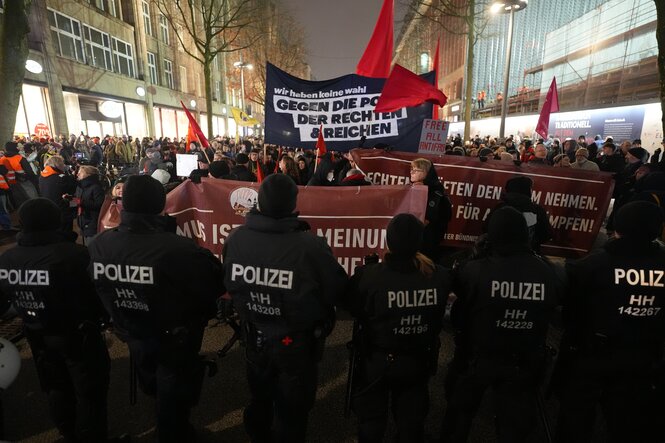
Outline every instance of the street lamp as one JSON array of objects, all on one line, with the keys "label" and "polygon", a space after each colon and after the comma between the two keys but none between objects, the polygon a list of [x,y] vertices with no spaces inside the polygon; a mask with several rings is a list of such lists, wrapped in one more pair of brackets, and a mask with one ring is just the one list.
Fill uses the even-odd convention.
[{"label": "street lamp", "polygon": [[243,110],[243,112],[246,112],[245,107],[245,97],[244,74],[244,69],[253,69],[253,65],[247,62],[243,62],[241,57],[240,61],[234,63],[234,67],[239,68],[241,75],[241,107]]},{"label": "street lamp", "polygon": [[514,22],[514,12],[524,10],[528,4],[528,0],[508,0],[506,1],[498,1],[493,3],[490,9],[491,13],[496,14],[510,14],[509,25],[506,48],[506,58],[504,74],[504,87],[501,111],[501,115],[499,137],[504,139],[505,133],[505,124],[508,108],[508,95],[510,71],[512,42]]}]

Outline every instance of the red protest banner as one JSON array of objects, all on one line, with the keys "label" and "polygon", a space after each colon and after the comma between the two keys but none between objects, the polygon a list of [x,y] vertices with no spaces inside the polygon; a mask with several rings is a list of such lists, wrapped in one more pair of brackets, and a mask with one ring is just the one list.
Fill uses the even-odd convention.
[{"label": "red protest banner", "polygon": [[[362,187],[299,187],[297,207],[301,217],[310,224],[313,232],[325,237],[335,256],[348,273],[352,273],[355,267],[361,264],[364,256],[373,253],[383,254],[386,249],[386,228],[392,217],[399,213],[410,212],[424,221],[427,190],[423,187],[366,186]],[[233,228],[242,225],[247,214],[257,201],[259,184],[253,183],[203,178],[200,185],[187,181],[168,194],[165,211],[177,219],[177,234],[191,238],[220,258],[225,239]]]},{"label": "red protest banner", "polygon": [[519,175],[529,176],[534,182],[532,199],[546,209],[554,232],[553,240],[543,246],[542,251],[548,255],[571,257],[582,256],[590,250],[602,224],[608,208],[614,185],[611,173],[583,171],[569,169],[524,165],[519,166],[494,160],[482,162],[477,158],[454,156],[441,156],[367,149],[356,149],[351,152],[355,161],[373,183],[384,185],[408,185],[410,163],[413,159],[422,157],[432,161],[453,205],[453,213],[444,244],[457,247],[467,247],[474,243],[482,232],[482,227],[490,210],[497,204],[507,180]]}]

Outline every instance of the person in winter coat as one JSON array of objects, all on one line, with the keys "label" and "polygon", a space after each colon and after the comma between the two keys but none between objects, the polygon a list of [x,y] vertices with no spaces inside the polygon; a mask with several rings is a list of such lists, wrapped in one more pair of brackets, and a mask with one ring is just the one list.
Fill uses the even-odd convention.
[{"label": "person in winter coat", "polygon": [[78,187],[76,191],[76,196],[79,209],[79,226],[85,242],[87,244],[91,238],[97,234],[97,228],[100,211],[105,199],[105,194],[101,186],[99,179],[99,170],[95,167],[84,165],[79,168],[77,176],[78,182]]},{"label": "person in winter coat", "polygon": [[585,148],[579,148],[575,153],[575,162],[571,163],[571,168],[599,172],[599,166],[595,163],[588,160],[589,155],[589,151]]},{"label": "person in winter coat", "polygon": [[63,197],[67,195],[73,195],[76,191],[77,186],[75,177],[66,172],[64,160],[61,156],[52,156],[46,160],[44,169],[41,173],[39,179],[39,190],[42,197],[46,198],[56,204],[61,212],[61,229],[64,233],[73,230],[73,221],[75,217],[75,211],[70,202],[72,201]]},{"label": "person in winter coat", "polygon": [[431,161],[423,158],[419,158],[411,161],[410,179],[414,186],[423,185],[428,186],[428,199],[425,217],[425,227],[421,252],[435,262],[441,257],[442,253],[440,243],[446,233],[448,224],[452,215],[452,205],[438,177],[435,169]]}]

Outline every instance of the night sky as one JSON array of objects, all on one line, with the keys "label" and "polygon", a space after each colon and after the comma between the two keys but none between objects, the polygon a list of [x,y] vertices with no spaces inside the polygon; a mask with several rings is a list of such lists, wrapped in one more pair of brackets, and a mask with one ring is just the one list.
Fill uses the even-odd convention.
[{"label": "night sky", "polygon": [[[306,31],[308,56],[313,77],[318,80],[328,79],[355,72],[355,68],[369,40],[384,0],[282,0]],[[394,33],[396,39],[402,26],[402,18],[407,7],[402,5],[403,0],[395,0],[395,26]]]}]

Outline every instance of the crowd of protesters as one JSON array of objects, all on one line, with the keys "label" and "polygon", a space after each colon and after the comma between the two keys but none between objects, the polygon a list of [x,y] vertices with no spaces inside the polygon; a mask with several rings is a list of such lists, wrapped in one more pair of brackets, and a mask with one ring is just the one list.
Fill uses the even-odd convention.
[{"label": "crowd of protesters", "polygon": [[[78,277],[74,290],[56,278],[27,297],[10,278],[1,279],[3,308],[13,300],[27,327],[29,341],[52,408],[52,417],[66,441],[103,441],[106,437],[106,399],[109,365],[97,322],[113,320],[116,334],[129,346],[143,391],[156,397],[158,441],[189,441],[194,438],[189,420],[206,366],[198,357],[205,324],[214,314],[215,300],[227,289],[241,318],[248,365],[247,375],[252,398],[243,418],[251,441],[271,441],[271,425],[279,441],[306,441],[307,416],[315,401],[317,365],[334,324],[335,306],[348,310],[360,323],[357,385],[350,401],[358,419],[359,441],[383,441],[391,397],[398,441],[421,442],[429,405],[428,382],[436,370],[443,313],[451,290],[457,298],[452,311],[456,351],[445,378],[447,407],[440,441],[465,442],[485,390],[493,388],[498,440],[524,442],[535,425],[535,396],[546,359],[545,335],[555,307],[563,305],[564,335],[554,388],[562,403],[557,432],[559,441],[588,441],[593,430],[596,404],[602,404],[612,441],[654,441],[662,432],[663,348],[663,247],[653,240],[662,236],[665,193],[665,155],[658,149],[651,158],[638,139],[616,145],[613,139],[531,139],[451,138],[446,155],[476,157],[481,161],[611,172],[615,180],[615,204],[606,229],[616,235],[597,253],[567,266],[565,276],[537,253],[552,234],[546,211],[531,200],[532,179],[518,174],[506,182],[501,200],[489,215],[480,241],[453,273],[440,266],[446,253],[440,246],[453,210],[432,162],[422,157],[411,162],[410,183],[429,188],[425,224],[408,214],[397,215],[387,228],[388,251],[382,264],[367,263],[349,281],[327,245],[294,214],[299,186],[364,186],[370,183],[351,155],[267,146],[259,138],[214,138],[208,148],[182,140],[118,137],[81,136],[8,141],[0,165],[2,228],[12,229],[7,203],[18,210],[22,230],[17,247],[0,257],[0,267],[20,275],[61,269]],[[188,178],[197,184],[202,177],[261,182],[257,205],[247,217],[247,223],[228,237],[223,266],[210,252],[174,234],[173,219],[162,216],[167,192]],[[99,218],[109,203],[121,214],[119,227],[98,234]],[[199,167],[186,177],[179,175],[176,154],[196,154]],[[88,248],[57,245],[73,239],[74,220]],[[191,281],[179,279],[173,263],[186,263]],[[49,270],[34,271],[42,255]],[[78,307],[74,314],[62,314],[69,303]],[[36,315],[51,308],[63,316]],[[87,407],[87,415],[76,410],[76,402]],[[60,380],[48,378],[54,367]],[[611,307],[602,297],[612,296]]]}]

